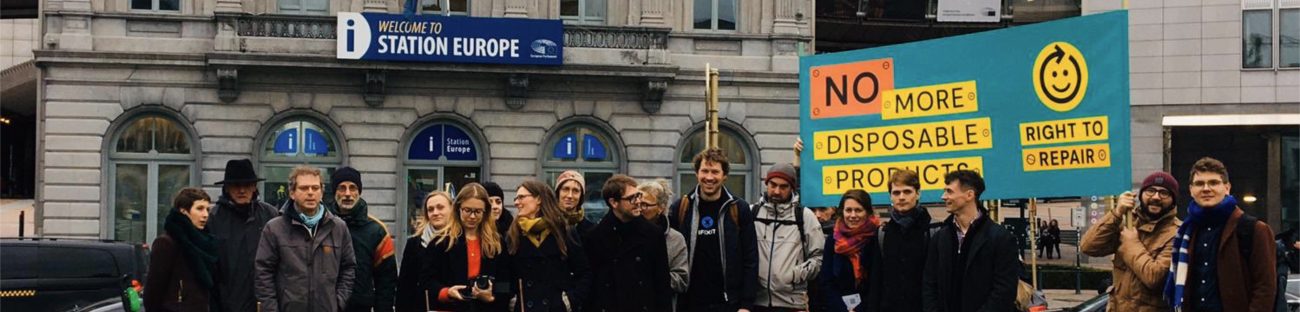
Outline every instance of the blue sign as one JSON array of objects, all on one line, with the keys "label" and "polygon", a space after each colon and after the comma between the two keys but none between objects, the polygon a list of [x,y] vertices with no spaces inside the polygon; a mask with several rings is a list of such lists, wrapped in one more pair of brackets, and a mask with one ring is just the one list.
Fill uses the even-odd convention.
[{"label": "blue sign", "polygon": [[281,131],[276,139],[273,150],[275,154],[295,155],[298,151],[297,128],[289,130]]},{"label": "blue sign", "polygon": [[440,124],[427,127],[416,135],[408,151],[408,158],[415,160],[437,160],[445,156],[444,160],[459,161],[472,161],[478,159],[476,147],[472,138],[465,132],[459,128],[451,125]]},{"label": "blue sign", "polygon": [[961,169],[977,170],[986,180],[985,199],[1073,196],[1117,193],[1129,188],[1131,182],[1129,73],[1127,11],[1118,11],[948,38],[800,58],[801,137],[807,147],[802,153],[801,198],[808,206],[834,206],[845,191],[861,188],[877,198],[886,198],[890,175],[901,168],[919,173],[923,201],[939,201],[945,173]]},{"label": "blue sign", "polygon": [[563,65],[563,23],[559,20],[523,19],[513,18],[486,18],[459,16],[425,15],[406,16],[399,14],[339,12],[337,19],[337,59],[427,62],[474,63],[535,65]]},{"label": "blue sign", "polygon": [[306,128],[304,131],[304,153],[311,156],[324,156],[328,154],[329,148],[327,140],[322,133],[314,129]]},{"label": "blue sign", "polygon": [[[560,138],[553,147],[552,152],[552,157],[563,160],[571,160],[575,159],[579,156],[579,152],[577,148],[577,140],[575,134],[569,134]],[[607,148],[596,136],[589,134],[584,134],[583,139],[583,149],[580,155],[587,160],[604,160],[608,157]]]},{"label": "blue sign", "polygon": [[558,159],[567,160],[576,159],[578,154],[577,147],[576,136],[573,134],[568,134],[559,139],[553,148],[553,157]]},{"label": "blue sign", "polygon": [[583,157],[587,160],[605,160],[607,156],[605,145],[596,137],[587,133],[584,137],[584,152]]}]

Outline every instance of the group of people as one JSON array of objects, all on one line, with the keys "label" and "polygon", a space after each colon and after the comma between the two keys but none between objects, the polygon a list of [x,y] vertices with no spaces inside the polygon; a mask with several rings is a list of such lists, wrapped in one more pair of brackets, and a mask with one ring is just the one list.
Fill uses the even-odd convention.
[{"label": "group of people", "polygon": [[1052,258],[1055,253],[1055,258],[1060,259],[1061,255],[1060,250],[1061,236],[1059,224],[1058,220],[1054,219],[1050,220],[1050,222],[1039,219],[1037,221],[1037,241],[1038,257],[1043,258],[1045,254],[1048,259]]},{"label": "group of people", "polygon": [[[708,149],[692,159],[698,184],[690,193],[674,196],[665,180],[639,182],[625,175],[614,175],[596,190],[610,211],[596,223],[586,218],[582,206],[588,185],[581,173],[565,170],[551,184],[529,179],[515,188],[514,215],[504,208],[504,191],[495,183],[467,183],[454,194],[435,190],[424,196],[422,215],[397,264],[395,244],[385,225],[368,213],[360,172],[349,167],[338,168],[326,182],[320,170],[302,165],[289,173],[290,200],[278,209],[258,199],[256,183],[260,181],[248,160],[229,161],[220,196],[215,203],[199,188],[184,188],[175,197],[162,234],[154,241],[143,299],[148,311],[855,311],[1016,311],[1022,265],[1014,235],[991,219],[980,199],[986,185],[976,171],[958,170],[945,174],[942,200],[949,217],[937,222],[919,205],[921,188],[917,172],[895,169],[889,177],[887,221],[876,215],[870,193],[854,189],[843,194],[837,207],[809,209],[800,205],[798,167],[791,163],[773,165],[764,178],[765,193],[752,205],[725,187],[731,164],[722,150]],[[1111,311],[1264,311],[1273,308],[1275,289],[1272,234],[1268,226],[1238,209],[1221,162],[1204,158],[1191,172],[1193,202],[1188,220],[1177,220],[1173,202],[1180,188],[1168,173],[1152,174],[1137,194],[1125,193],[1119,205],[1082,239],[1082,251],[1094,256],[1116,255]],[[325,187],[334,189],[334,199],[322,199]]]}]

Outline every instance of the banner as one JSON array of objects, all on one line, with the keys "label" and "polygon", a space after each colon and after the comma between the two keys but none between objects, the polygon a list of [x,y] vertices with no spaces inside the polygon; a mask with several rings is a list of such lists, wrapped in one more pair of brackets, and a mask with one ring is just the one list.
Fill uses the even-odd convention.
[{"label": "banner", "polygon": [[919,172],[924,202],[939,202],[945,173],[964,168],[982,173],[987,187],[982,199],[996,199],[1114,194],[1129,188],[1131,180],[1127,11],[1120,11],[948,38],[878,48],[802,57],[800,61],[801,137],[806,147],[802,153],[801,200],[807,206],[835,206],[845,190],[862,189],[872,193],[876,203],[887,203],[888,177],[899,167]]},{"label": "banner", "polygon": [[426,62],[477,63],[535,65],[563,65],[563,26],[560,20],[521,19],[515,18],[483,18],[459,16],[425,15],[413,15],[409,17],[399,14],[339,12],[337,19],[337,59]]}]

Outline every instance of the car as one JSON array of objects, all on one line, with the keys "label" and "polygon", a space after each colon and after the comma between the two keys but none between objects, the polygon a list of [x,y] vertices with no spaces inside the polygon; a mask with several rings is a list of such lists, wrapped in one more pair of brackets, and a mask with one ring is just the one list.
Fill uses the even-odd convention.
[{"label": "car", "polygon": [[51,238],[0,238],[0,264],[0,293],[4,294],[0,303],[0,311],[64,311],[81,309],[105,300],[120,300],[128,287],[142,284],[148,267],[147,246],[116,241]]}]

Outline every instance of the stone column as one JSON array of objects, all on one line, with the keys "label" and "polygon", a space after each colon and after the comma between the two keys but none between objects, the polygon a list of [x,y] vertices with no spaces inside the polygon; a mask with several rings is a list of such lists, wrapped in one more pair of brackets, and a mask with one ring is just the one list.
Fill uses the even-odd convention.
[{"label": "stone column", "polygon": [[528,0],[506,0],[505,6],[506,5],[504,17],[511,18],[525,18],[529,17],[529,9]]},{"label": "stone column", "polygon": [[232,13],[243,13],[242,1],[238,0],[217,0],[216,5],[214,9],[215,12]]},{"label": "stone column", "polygon": [[666,26],[665,16],[669,2],[666,0],[643,0],[641,3],[641,10],[640,25],[644,26],[661,27]]},{"label": "stone column", "polygon": [[[774,2],[776,15],[774,20],[773,29],[773,34],[799,34],[799,20],[795,15],[800,13],[799,3],[806,0],[775,0]],[[807,15],[807,13],[802,14]]]}]

